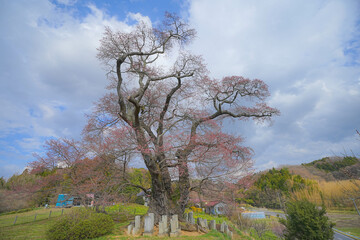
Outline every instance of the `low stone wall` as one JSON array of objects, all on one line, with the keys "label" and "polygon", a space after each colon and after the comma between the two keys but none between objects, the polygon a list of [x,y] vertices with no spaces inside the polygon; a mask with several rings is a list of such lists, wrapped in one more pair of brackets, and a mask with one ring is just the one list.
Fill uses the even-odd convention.
[{"label": "low stone wall", "polygon": [[[143,217],[143,221],[141,221],[141,216],[136,216],[135,221],[130,224],[127,229],[127,235],[140,236],[138,235],[149,236],[154,235],[155,219],[153,213],[149,213]],[[234,234],[230,231],[226,222],[222,222],[218,230],[215,220],[207,221],[206,219],[198,218],[197,217],[196,224],[193,216],[193,212],[188,212],[190,213],[185,213],[184,218],[187,223],[191,225],[195,225],[197,230],[205,232],[209,230],[217,230],[221,232],[226,234],[232,238]],[[176,237],[181,235],[181,230],[178,218],[178,215],[172,215],[168,222],[168,216],[163,215],[158,223],[158,236],[165,236]]]}]

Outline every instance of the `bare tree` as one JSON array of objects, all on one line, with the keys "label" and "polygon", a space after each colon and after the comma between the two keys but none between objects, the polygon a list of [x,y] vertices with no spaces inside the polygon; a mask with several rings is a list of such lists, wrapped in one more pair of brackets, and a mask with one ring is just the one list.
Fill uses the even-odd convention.
[{"label": "bare tree", "polygon": [[[185,47],[195,36],[195,31],[175,15],[166,13],[164,22],[157,28],[140,21],[130,32],[114,31],[107,27],[98,50],[98,57],[107,68],[110,81],[110,92],[99,101],[94,112],[89,118],[87,131],[96,130],[106,131],[113,128],[126,128],[132,144],[143,160],[151,175],[152,183],[150,209],[158,215],[165,214],[182,213],[188,201],[191,187],[190,176],[205,179],[223,178],[246,172],[251,164],[251,149],[241,146],[242,138],[223,132],[221,124],[225,118],[266,120],[279,113],[279,111],[266,105],[264,101],[269,95],[267,85],[259,79],[251,80],[238,76],[225,77],[219,80],[208,77],[202,58],[185,51]],[[180,197],[175,203],[172,199],[174,181],[180,190]],[[171,62],[171,57],[177,58]]]}]

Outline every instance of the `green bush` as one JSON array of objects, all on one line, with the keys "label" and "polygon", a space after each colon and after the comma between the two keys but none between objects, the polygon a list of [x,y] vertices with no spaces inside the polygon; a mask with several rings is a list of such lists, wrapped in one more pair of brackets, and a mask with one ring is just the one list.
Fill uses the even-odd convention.
[{"label": "green bush", "polygon": [[145,202],[142,196],[137,196],[135,200],[135,204],[136,203],[140,205],[144,205]]},{"label": "green bush", "polygon": [[114,225],[112,218],[108,215],[101,213],[97,213],[91,210],[81,209],[74,209],[70,214],[62,217],[49,228],[47,232],[47,239],[52,240],[72,240],[89,239],[94,238],[108,234],[112,232]]},{"label": "green bush", "polygon": [[332,227],[335,225],[327,219],[325,206],[319,207],[305,199],[303,200],[299,200],[288,202],[286,206],[286,220],[282,219],[281,218],[281,222],[285,225],[286,229],[285,234],[285,238],[290,240],[297,239],[301,240],[303,239],[324,240],[333,239],[333,232]]}]

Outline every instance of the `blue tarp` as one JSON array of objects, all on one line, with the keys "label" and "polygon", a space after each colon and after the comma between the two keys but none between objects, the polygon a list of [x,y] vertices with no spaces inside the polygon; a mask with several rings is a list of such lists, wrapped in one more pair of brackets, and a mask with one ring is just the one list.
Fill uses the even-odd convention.
[{"label": "blue tarp", "polygon": [[242,213],[242,216],[247,218],[256,219],[264,219],[265,217],[265,213],[263,212],[248,212],[246,213]]},{"label": "blue tarp", "polygon": [[58,197],[56,205],[56,207],[69,207],[73,206],[73,203],[74,197],[71,197],[66,194],[59,194]]}]

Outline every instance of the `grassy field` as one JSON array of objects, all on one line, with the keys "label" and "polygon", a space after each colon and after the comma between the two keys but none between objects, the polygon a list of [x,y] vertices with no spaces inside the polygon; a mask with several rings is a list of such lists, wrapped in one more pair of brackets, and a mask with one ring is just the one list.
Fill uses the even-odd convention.
[{"label": "grassy field", "polygon": [[[228,222],[228,219],[226,217],[220,216],[216,216],[203,213],[197,213],[195,211],[193,215],[195,219],[198,218],[207,219],[208,223],[211,220],[215,220],[217,224],[220,224],[225,221]],[[189,210],[187,210],[184,212],[189,212]]]},{"label": "grassy field", "polygon": [[[62,209],[39,209],[23,213],[0,216],[0,239],[9,240],[15,239],[19,240],[32,239],[46,239],[46,231],[58,218],[61,215]],[[147,207],[135,204],[128,204],[126,205],[117,205],[105,208],[111,214],[121,213],[119,214],[123,216],[126,211],[128,219],[116,224],[112,234],[98,238],[96,238],[97,240],[118,239],[171,239],[166,237],[130,237],[125,234],[125,229],[134,215],[132,214],[143,215],[147,212]],[[211,232],[197,236],[181,236],[173,239],[229,239],[229,237],[216,231],[211,231]],[[213,217],[199,213],[194,216],[210,219],[214,219],[218,222],[222,221],[226,218],[220,217]],[[68,213],[73,209],[64,209],[64,214]],[[14,223],[15,216],[17,216],[17,220],[15,226]],[[50,219],[48,217],[51,210],[52,211]],[[252,239],[244,236],[242,239]],[[34,222],[35,216],[37,216]]]},{"label": "grassy field", "polygon": [[346,227],[342,228],[336,228],[339,229],[341,231],[348,233],[349,233],[354,236],[360,237],[360,228],[353,228]]},{"label": "grassy field", "polygon": [[[35,210],[22,213],[17,213],[6,215],[0,216],[0,228],[8,226],[13,226],[15,221],[15,226],[16,225],[24,224],[26,223],[30,223],[38,221],[45,220],[49,219],[49,215],[51,219],[52,218],[60,216],[67,213],[68,212],[72,210],[68,209],[64,209],[64,210],[56,208],[51,208],[53,209],[37,209]],[[51,210],[51,215],[50,213]]]},{"label": "grassy field", "polygon": [[141,205],[133,203],[128,203],[130,204],[118,204],[111,206],[106,207],[105,209],[107,213],[120,213],[129,216],[141,215],[141,216],[146,214],[148,210],[148,207]]},{"label": "grassy field", "polygon": [[33,222],[23,223],[24,224],[19,224],[3,227],[0,228],[0,239],[10,239],[22,240],[29,239],[45,239],[45,235],[46,231],[49,227],[57,218],[52,218],[50,219],[46,219]]},{"label": "grassy field", "polygon": [[335,228],[336,228],[342,231],[347,232],[355,236],[356,236],[360,237],[360,216],[354,211],[328,211],[328,215],[331,221],[335,223]]},{"label": "grassy field", "polygon": [[[65,214],[69,213],[72,209],[64,209],[52,208],[50,209],[38,209],[22,213],[17,213],[6,215],[0,216],[0,239],[45,239],[45,233],[47,229],[61,214]],[[16,217],[16,223],[14,223]],[[51,215],[49,214],[51,210]]]},{"label": "grassy field", "polygon": [[[9,240],[15,239],[19,240],[26,239],[46,239],[46,230],[62,215],[62,209],[50,208],[52,209],[38,209],[22,213],[17,213],[0,216],[0,239]],[[183,232],[181,237],[173,238],[152,236],[154,237],[147,237],[141,236],[137,237],[127,236],[126,231],[127,225],[133,220],[135,215],[143,215],[147,213],[148,208],[137,204],[121,204],[112,206],[104,208],[108,213],[113,216],[116,222],[115,227],[111,234],[95,239],[100,240],[129,239],[210,239],[231,239],[227,236],[217,231],[211,231],[205,234],[198,232]],[[209,215],[202,213],[194,213],[194,217],[196,218],[200,217],[209,221],[214,219],[219,224],[224,221],[227,221],[230,226],[234,226],[225,217]],[[254,232],[244,233],[236,229],[233,229],[234,239],[259,239]],[[277,239],[270,231],[264,235],[269,239]],[[64,209],[63,214],[69,214],[74,208]],[[17,216],[16,224],[14,224],[15,216]],[[50,210],[51,212],[51,217],[49,218]]]}]

